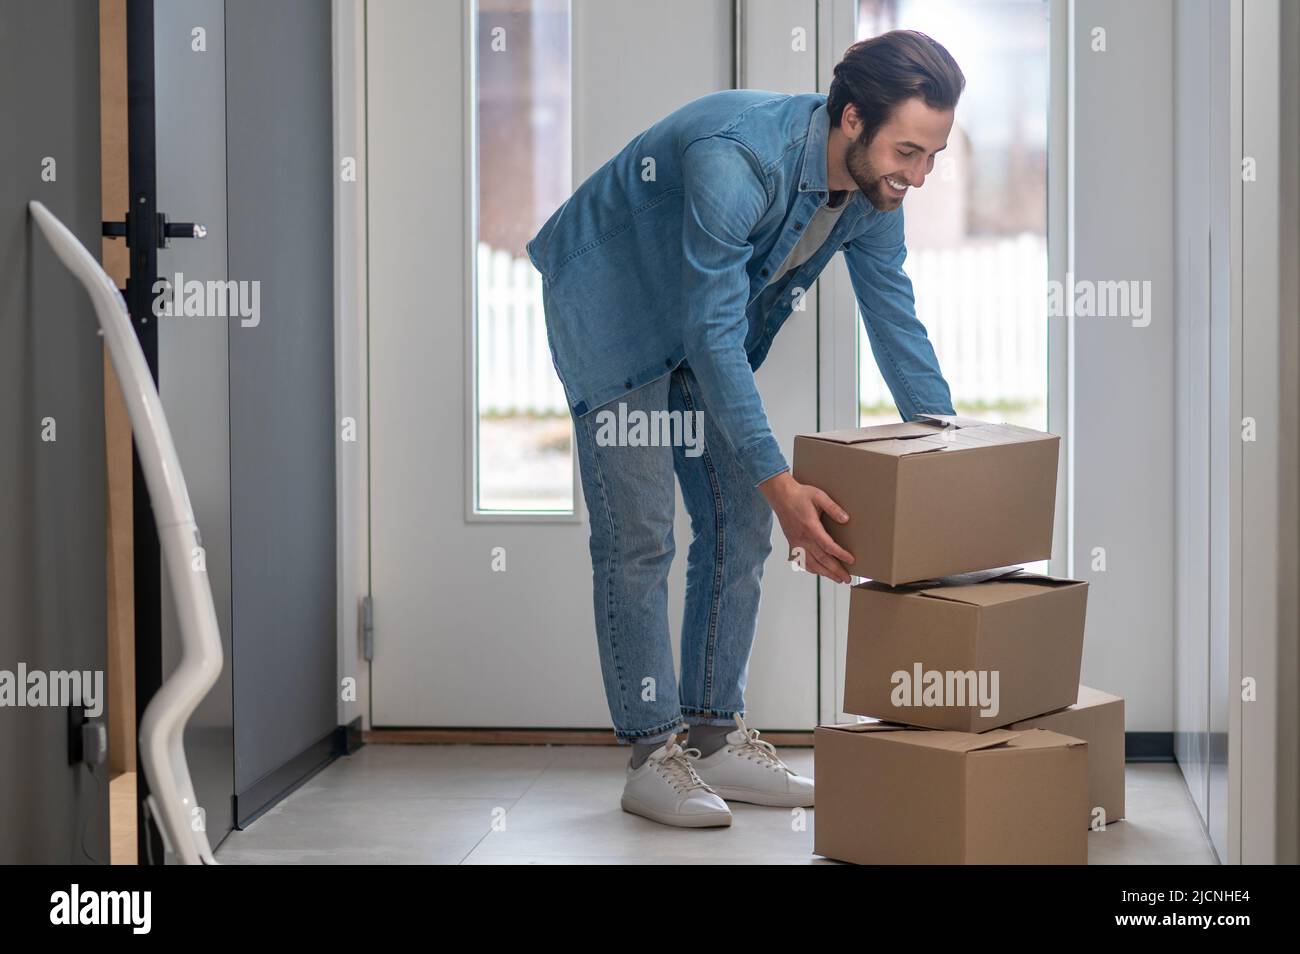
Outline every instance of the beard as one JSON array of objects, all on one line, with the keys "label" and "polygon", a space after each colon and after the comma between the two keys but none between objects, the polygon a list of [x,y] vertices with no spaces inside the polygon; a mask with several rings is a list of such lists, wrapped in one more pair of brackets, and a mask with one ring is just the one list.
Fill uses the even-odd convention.
[{"label": "beard", "polygon": [[858,189],[877,211],[892,211],[900,206],[903,199],[888,192],[883,181],[885,174],[876,170],[869,160],[867,146],[860,139],[849,142],[845,155],[846,166]]}]

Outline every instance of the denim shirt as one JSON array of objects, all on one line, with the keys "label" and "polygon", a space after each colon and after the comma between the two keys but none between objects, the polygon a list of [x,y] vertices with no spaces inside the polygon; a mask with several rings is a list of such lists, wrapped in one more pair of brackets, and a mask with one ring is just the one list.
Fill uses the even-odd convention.
[{"label": "denim shirt", "polygon": [[827,200],[828,115],[823,94],[786,95],[755,90],[729,90],[692,101],[645,130],[582,183],[527,244],[528,255],[542,276],[545,317],[553,360],[574,415],[581,416],[688,363],[699,383],[705,405],[755,484],[789,468],[767,421],[754,376],[775,336],[834,253],[842,248],[873,353],[904,420],[922,413],[953,413],[950,392],[925,329],[916,316],[911,283],[901,268],[906,255],[902,209],[880,213],[856,190],[829,236],[813,257],[776,282],[771,281],[817,208]]}]

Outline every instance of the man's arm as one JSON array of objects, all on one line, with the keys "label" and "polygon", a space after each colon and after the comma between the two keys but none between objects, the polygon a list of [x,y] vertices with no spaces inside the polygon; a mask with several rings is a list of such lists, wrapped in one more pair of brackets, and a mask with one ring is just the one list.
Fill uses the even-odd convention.
[{"label": "man's arm", "polygon": [[684,198],[682,291],[684,304],[683,327],[687,360],[700,384],[706,405],[755,485],[788,468],[768,422],[745,349],[749,284],[746,267],[754,250],[748,237],[768,206],[766,190],[744,145],[717,137],[698,140],[687,147],[683,157]]},{"label": "man's arm", "polygon": [[690,144],[684,152],[683,295],[686,358],[700,386],[704,402],[744,468],[772,506],[791,549],[803,549],[807,569],[845,583],[850,578],[841,561],[851,563],[854,557],[834,542],[820,522],[823,511],[841,522],[849,518],[822,490],[796,482],[770,428],[745,349],[749,282],[746,267],[754,250],[748,237],[768,207],[768,195],[752,158],[741,144],[723,138],[706,138]]},{"label": "man's arm", "polygon": [[886,213],[876,227],[848,244],[845,258],[874,357],[904,420],[910,420],[922,413],[954,414],[951,395],[925,328],[916,315],[912,284],[902,268],[906,255],[902,208],[894,212]]}]

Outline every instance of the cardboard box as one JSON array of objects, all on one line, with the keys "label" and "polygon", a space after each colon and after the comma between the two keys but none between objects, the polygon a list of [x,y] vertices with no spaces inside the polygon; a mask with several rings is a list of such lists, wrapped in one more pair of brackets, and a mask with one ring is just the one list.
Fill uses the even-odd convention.
[{"label": "cardboard box", "polygon": [[1080,684],[1077,702],[1066,709],[1018,722],[1008,728],[1014,731],[1035,728],[1042,728],[1088,741],[1089,761],[1089,810],[1087,820],[1088,828],[1097,827],[1122,819],[1125,814],[1125,736],[1124,699]]},{"label": "cardboard box", "polygon": [[894,585],[953,574],[1051,558],[1059,437],[1010,424],[994,424],[957,416],[925,415],[917,421],[796,436],[794,451],[794,476],[798,481],[819,487],[851,515],[847,525],[823,518],[831,537],[856,557],[848,572]]},{"label": "cardboard box", "polygon": [[1038,728],[1016,733],[1000,729],[978,734],[913,729],[879,722],[816,727],[814,739],[817,803],[814,819],[814,852],[830,858],[864,864],[1086,864],[1088,831],[1077,823],[1088,799],[1087,742]]},{"label": "cardboard box", "polygon": [[1077,700],[1086,610],[1087,583],[1013,570],[996,574],[974,574],[894,588],[875,582],[862,583],[851,590],[843,704],[844,712],[937,729],[981,732],[1072,705]]}]

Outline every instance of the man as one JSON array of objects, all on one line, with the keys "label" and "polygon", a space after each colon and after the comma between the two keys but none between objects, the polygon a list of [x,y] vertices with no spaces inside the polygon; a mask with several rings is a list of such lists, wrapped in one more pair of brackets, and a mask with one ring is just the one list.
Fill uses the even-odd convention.
[{"label": "man", "polygon": [[[901,266],[906,255],[901,204],[909,188],[920,188],[948,137],[965,78],[946,49],[922,33],[897,30],[852,46],[835,69],[829,93],[789,96],[751,90],[724,91],[695,100],[650,127],[584,182],[527,245],[541,279],[552,356],[573,414],[582,485],[591,524],[595,619],[604,686],[617,738],[633,746],[621,807],[670,826],[703,827],[731,824],[725,799],[785,807],[813,805],[813,781],[794,774],[743,720],[747,668],[758,615],[761,576],[775,513],[792,553],[801,552],[808,570],[844,583],[852,556],[832,541],[820,518],[850,519],[823,491],[795,482],[769,426],[753,376],[779,330],[835,251],[843,250],[873,352],[904,420],[922,413],[953,413],[950,395]],[[667,612],[667,577],[673,557],[674,473],[691,520],[679,686],[675,685]],[[633,419],[675,420],[703,423],[703,449],[636,438],[610,425]],[[689,749],[675,742],[687,728]]]}]

